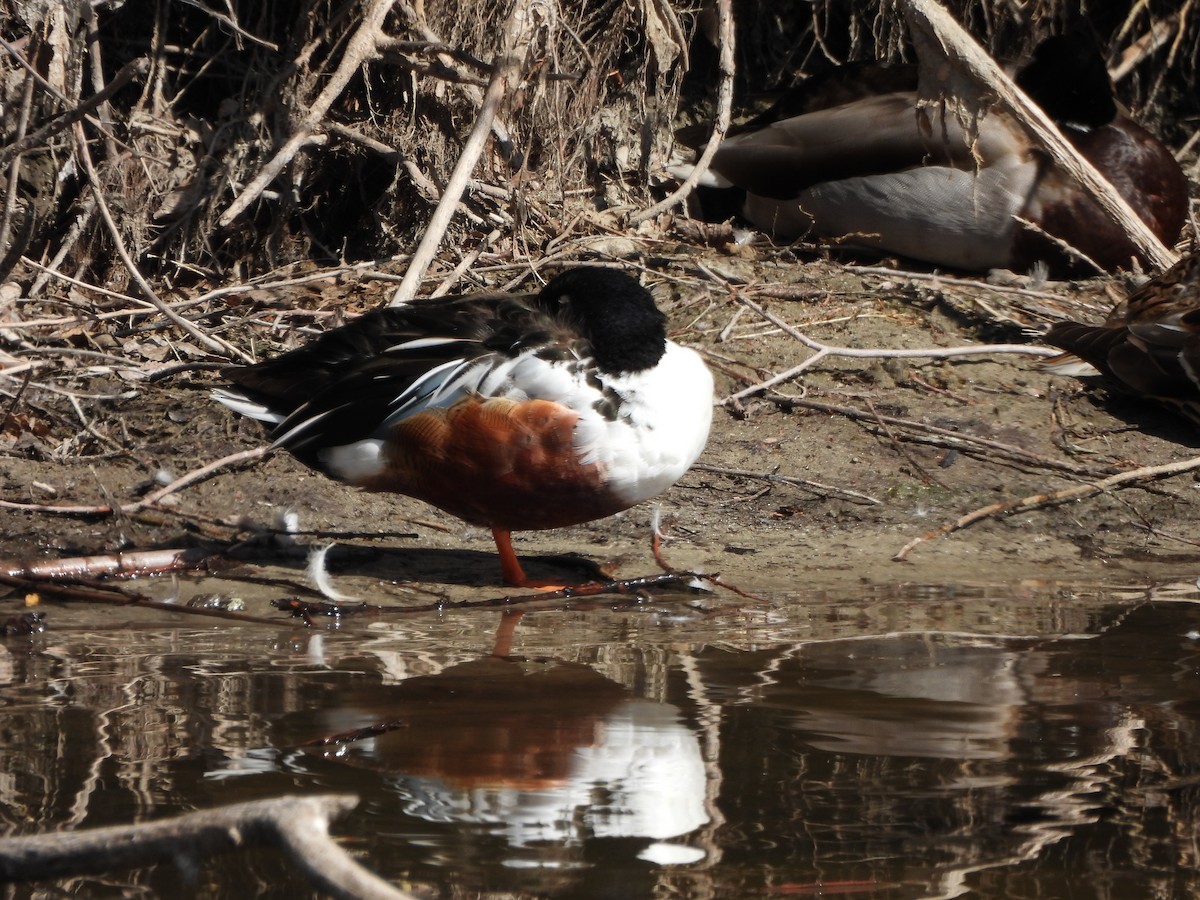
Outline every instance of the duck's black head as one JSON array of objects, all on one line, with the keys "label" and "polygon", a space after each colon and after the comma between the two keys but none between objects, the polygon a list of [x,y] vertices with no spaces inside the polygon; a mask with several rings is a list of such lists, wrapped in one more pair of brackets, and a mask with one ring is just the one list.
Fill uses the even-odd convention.
[{"label": "duck's black head", "polygon": [[666,346],[666,316],[657,308],[651,295],[635,278],[614,269],[594,266],[583,266],[570,269],[554,277],[539,294],[538,303],[556,316],[564,316],[575,325],[591,344],[595,363],[601,370],[614,374],[644,371],[656,365],[664,354]]},{"label": "duck's black head", "polygon": [[1083,24],[1077,24],[1065,33],[1047,38],[1038,45],[1031,60],[1017,75],[1016,82],[1058,125],[1072,126],[1086,130],[1101,127],[1113,121],[1117,114],[1112,86],[1098,42],[1090,28]]}]

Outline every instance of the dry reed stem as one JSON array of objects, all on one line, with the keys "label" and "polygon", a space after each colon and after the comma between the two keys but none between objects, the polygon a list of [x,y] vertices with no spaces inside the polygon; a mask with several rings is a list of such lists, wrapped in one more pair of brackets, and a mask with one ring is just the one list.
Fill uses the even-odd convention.
[{"label": "dry reed stem", "polygon": [[680,185],[664,200],[630,217],[629,224],[634,226],[651,219],[685,200],[702,178],[725,136],[730,124],[735,71],[735,35],[731,0],[717,0],[719,47],[719,63],[720,79],[718,89],[717,120],[702,153],[696,161],[692,170]]},{"label": "dry reed stem", "polygon": [[434,259],[494,126],[499,108],[520,76],[524,65],[533,48],[535,21],[533,0],[517,0],[504,27],[503,50],[494,63],[492,74],[482,100],[476,121],[411,260],[403,279],[390,300],[390,306],[404,305],[415,296],[426,271]]},{"label": "dry reed stem", "polygon": [[252,204],[291,161],[302,146],[306,145],[333,103],[342,93],[351,79],[366,61],[374,57],[378,51],[377,42],[382,33],[382,24],[395,0],[371,0],[363,14],[361,23],[349,40],[340,63],[323,90],[312,103],[297,129],[272,158],[246,186],[240,194],[217,220],[218,226],[227,227]]},{"label": "dry reed stem", "polygon": [[160,313],[209,350],[219,354],[250,361],[246,355],[228,343],[207,334],[193,323],[171,309],[157,294],[143,275],[129,252],[121,235],[120,230],[104,198],[99,176],[93,163],[82,124],[78,122],[74,125],[76,151],[85,168],[101,217],[107,228],[116,249],[126,267],[128,273],[148,300],[157,308]]}]

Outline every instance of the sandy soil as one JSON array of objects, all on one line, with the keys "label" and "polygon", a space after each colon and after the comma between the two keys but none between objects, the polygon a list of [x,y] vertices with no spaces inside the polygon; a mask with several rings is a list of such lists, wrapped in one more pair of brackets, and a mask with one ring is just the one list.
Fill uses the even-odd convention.
[{"label": "sandy soil", "polygon": [[[795,382],[776,386],[781,394],[859,411],[860,418],[750,396],[739,413],[719,406],[703,462],[660,500],[671,535],[666,554],[676,566],[714,572],[756,594],[816,587],[852,592],[867,584],[1062,581],[1121,583],[1194,576],[1198,558],[1192,473],[1059,506],[992,518],[916,547],[905,563],[892,558],[909,540],[986,505],[1099,480],[1110,472],[1186,459],[1194,453],[1194,434],[1170,415],[1042,373],[1033,357],[1009,354],[947,360],[825,357]],[[672,316],[675,338],[710,353],[717,380],[717,399],[796,364],[813,353],[742,305],[715,277],[741,283],[741,291],[818,342],[862,348],[928,348],[980,342],[1025,341],[1056,316],[1099,316],[1125,287],[1111,280],[1000,290],[969,282],[931,280],[822,262],[802,263],[778,253],[710,254],[662,262],[659,294]],[[225,472],[176,494],[155,509],[129,516],[79,516],[15,510],[0,512],[0,557],[13,560],[204,544],[221,547],[246,535],[246,521],[268,523],[280,508],[296,510],[303,529],[333,533],[304,541],[339,541],[331,566],[351,593],[495,593],[499,573],[489,535],[408,498],[364,495],[325,480],[283,456]],[[133,502],[161,480],[262,442],[260,431],[207,399],[217,373],[200,368],[149,381],[113,366],[49,354],[0,434],[0,497],[18,503],[68,505]],[[522,555],[577,553],[633,576],[655,571],[648,548],[649,507],[639,507],[615,518],[576,528],[517,536]],[[320,290],[342,294],[352,313],[383,297],[383,285],[331,279]],[[297,298],[280,293],[257,300],[282,309]],[[51,382],[81,394],[72,399],[37,386]],[[548,577],[558,569],[533,560],[530,575]],[[123,337],[128,341],[152,342],[152,334]]]}]

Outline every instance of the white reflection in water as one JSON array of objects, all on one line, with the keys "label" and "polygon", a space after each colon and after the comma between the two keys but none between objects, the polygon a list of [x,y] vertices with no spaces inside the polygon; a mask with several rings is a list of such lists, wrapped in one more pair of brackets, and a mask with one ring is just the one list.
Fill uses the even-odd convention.
[{"label": "white reflection in water", "polygon": [[705,771],[697,736],[681,723],[672,706],[633,698],[621,702],[595,723],[593,743],[571,749],[563,776],[533,787],[516,780],[474,784],[458,779],[427,775],[400,775],[394,783],[405,802],[405,812],[432,822],[497,825],[511,846],[520,847],[536,842],[576,843],[589,836],[664,839],[686,834],[709,822],[705,807]]}]

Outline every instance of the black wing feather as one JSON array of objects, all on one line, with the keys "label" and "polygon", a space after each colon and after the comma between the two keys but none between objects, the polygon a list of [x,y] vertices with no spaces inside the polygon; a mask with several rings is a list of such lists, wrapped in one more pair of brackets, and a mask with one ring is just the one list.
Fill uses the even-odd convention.
[{"label": "black wing feather", "polygon": [[[272,430],[273,441],[293,432],[303,422],[321,417],[283,444],[307,465],[319,467],[318,452],[324,447],[349,443],[370,436],[394,409],[395,400],[430,370],[447,363],[496,355],[511,357],[527,349],[563,340],[577,344],[579,336],[570,332],[568,324],[536,304],[534,297],[517,295],[475,295],[412,303],[408,306],[371,311],[297,349],[252,366],[228,368],[221,373],[249,399],[285,416],[285,420]],[[442,343],[428,343],[429,339],[445,339]]]}]

